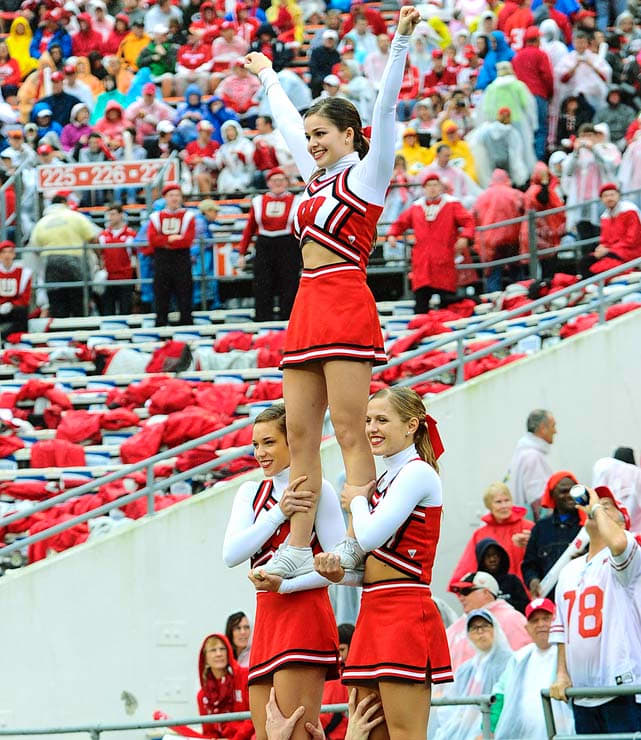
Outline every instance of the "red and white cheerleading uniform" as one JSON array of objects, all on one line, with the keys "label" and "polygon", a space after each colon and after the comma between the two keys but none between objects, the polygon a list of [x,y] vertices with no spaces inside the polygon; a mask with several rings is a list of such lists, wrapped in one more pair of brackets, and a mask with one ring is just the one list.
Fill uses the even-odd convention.
[{"label": "red and white cheerleading uniform", "polygon": [[[556,616],[550,631],[550,643],[565,644],[566,663],[573,685],[585,687],[622,686],[641,683],[641,614],[638,600],[641,593],[641,549],[632,535],[626,531],[627,546],[621,554],[614,556],[607,547],[589,559],[584,555],[573,560],[562,569],[556,589]],[[583,707],[595,707],[610,701],[613,697],[586,699],[573,699],[574,703]]]},{"label": "red and white cheerleading uniform", "polygon": [[[110,280],[125,280],[130,279],[133,275],[130,252],[125,245],[122,248],[112,248],[103,250],[102,256],[106,271]],[[126,225],[119,229],[112,229],[108,228],[102,231],[98,237],[99,243],[104,245],[121,244],[126,245],[132,243],[136,235],[136,231]]]},{"label": "red and white cheerleading uniform", "polygon": [[24,266],[18,261],[14,261],[11,266],[7,269],[0,263],[0,305],[9,302],[16,306],[28,307],[31,297],[32,275],[32,271],[28,268]]},{"label": "red and white cheerleading uniform", "polygon": [[385,459],[386,471],[379,480],[370,505],[364,496],[355,497],[351,503],[354,531],[358,543],[369,555],[405,574],[408,578],[364,584],[360,610],[343,675],[343,681],[349,684],[390,679],[422,683],[441,683],[453,680],[449,651],[442,619],[431,597],[430,581],[439,536],[442,507],[441,481],[432,467],[419,458],[415,446],[411,446]]},{"label": "red and white cheerleading uniform", "polygon": [[318,167],[308,150],[303,120],[283,90],[273,69],[264,69],[259,76],[264,87],[278,128],[283,135],[303,179],[308,182],[295,217],[295,233],[302,245],[310,239],[342,258],[344,262],[304,270],[288,327],[282,366],[287,367],[314,361],[333,359],[350,359],[380,364],[386,360],[375,302],[366,282],[366,270],[375,235],[376,224],[382,211],[394,164],[395,108],[401,86],[410,37],[397,34],[392,43],[372,116],[372,134],[369,153],[361,160],[356,152],[350,153],[310,181]]},{"label": "red and white cheerleading uniform", "polygon": [[[282,581],[280,593],[258,591],[255,623],[250,654],[249,683],[271,676],[276,671],[291,663],[327,666],[327,679],[338,678],[338,639],[336,623],[327,592],[328,581],[315,572]],[[223,547],[223,559],[228,568],[238,565],[250,559],[252,569],[264,565],[289,535],[291,525],[278,504],[289,481],[289,468],[260,483],[253,481],[242,484],[235,497]],[[331,551],[344,536],[345,528],[337,496],[329,483],[323,480],[311,543],[314,552]]]}]

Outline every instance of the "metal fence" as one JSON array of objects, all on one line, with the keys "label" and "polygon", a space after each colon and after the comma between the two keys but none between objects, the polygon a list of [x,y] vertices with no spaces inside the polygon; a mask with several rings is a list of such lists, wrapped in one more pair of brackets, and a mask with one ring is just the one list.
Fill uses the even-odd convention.
[{"label": "metal fence", "polygon": [[[28,736],[88,733],[93,740],[99,740],[102,732],[117,732],[141,729],[168,728],[197,724],[208,724],[229,722],[250,719],[250,712],[237,712],[216,715],[127,723],[106,723],[40,728],[0,728],[0,736]],[[447,699],[434,699],[430,702],[432,707],[456,706],[478,706],[481,713],[482,723],[482,740],[488,740],[492,737],[490,729],[490,708],[495,699],[493,695],[482,695],[477,697],[466,697]],[[321,713],[348,713],[348,704],[333,704],[321,706]]]},{"label": "metal fence", "polygon": [[[542,689],[541,694],[547,733],[549,740],[641,740],[641,731],[636,731],[620,733],[600,734],[583,734],[563,735],[557,734],[556,729],[549,689]],[[630,685],[628,686],[613,686],[597,688],[568,688],[565,693],[569,699],[598,698],[612,698],[622,696],[641,695],[641,685]],[[641,705],[639,714],[641,717]]]}]

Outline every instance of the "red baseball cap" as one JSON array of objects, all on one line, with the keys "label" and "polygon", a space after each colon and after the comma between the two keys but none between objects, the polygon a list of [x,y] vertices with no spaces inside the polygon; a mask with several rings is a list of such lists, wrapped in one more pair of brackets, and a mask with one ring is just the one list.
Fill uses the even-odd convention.
[{"label": "red baseball cap", "polygon": [[65,79],[64,78],[63,74],[59,71],[55,71],[51,76],[51,81],[54,82],[61,82]]},{"label": "red baseball cap", "polygon": [[507,114],[511,115],[511,113],[512,113],[510,108],[506,106],[502,107],[498,110],[498,115],[502,115]]},{"label": "red baseball cap", "polygon": [[423,178],[422,183],[424,185],[428,182],[432,181],[441,182],[439,175],[436,173],[433,172],[429,173]]},{"label": "red baseball cap", "polygon": [[525,31],[524,38],[525,41],[532,40],[540,38],[540,29],[536,26],[528,26]]},{"label": "red baseball cap", "polygon": [[15,249],[15,245],[12,241],[8,240],[3,240],[5,241],[0,241],[0,251],[7,248]]},{"label": "red baseball cap", "polygon": [[554,616],[556,610],[555,605],[549,598],[538,598],[533,600],[526,606],[525,613],[526,619],[529,619],[532,614],[537,611],[544,611]]},{"label": "red baseball cap", "polygon": [[64,74],[69,75],[76,73],[76,67],[72,64],[66,64],[63,69],[64,73]]},{"label": "red baseball cap", "polygon": [[604,183],[599,189],[599,196],[601,196],[605,191],[610,190],[614,190],[618,192],[620,192],[620,188],[619,187],[616,183],[612,182],[607,182],[609,183]]},{"label": "red baseball cap", "polygon": [[48,144],[41,144],[37,149],[37,153],[40,155],[44,155],[52,153],[55,150]]},{"label": "red baseball cap", "polygon": [[611,490],[605,486],[598,486],[594,489],[599,498],[609,498],[613,503],[617,509],[623,516],[626,530],[629,530],[631,526],[631,521],[629,513],[626,507],[622,503],[617,500]]},{"label": "red baseball cap", "polygon": [[180,185],[176,182],[170,182],[166,184],[165,184],[161,191],[163,196],[164,196],[169,192],[175,190],[182,192]]},{"label": "red baseball cap", "polygon": [[269,170],[266,175],[266,181],[267,181],[272,177],[277,175],[281,175],[285,176],[285,173],[283,169],[279,167],[276,167]]},{"label": "red baseball cap", "polygon": [[541,500],[541,506],[547,508],[553,509],[555,505],[552,495],[553,490],[563,478],[570,478],[576,485],[578,481],[574,474],[569,471],[560,471],[553,474],[548,480],[543,494]]},{"label": "red baseball cap", "polygon": [[443,52],[442,50],[437,48],[432,51],[432,57],[433,59],[442,58],[443,56]]},{"label": "red baseball cap", "polygon": [[142,94],[155,94],[156,92],[156,87],[154,83],[150,82],[143,84],[142,90]]},{"label": "red baseball cap", "polygon": [[234,22],[230,21],[225,21],[221,24],[220,28],[222,31],[231,29],[234,30],[236,29],[236,25]]},{"label": "red baseball cap", "polygon": [[200,11],[209,10],[207,9],[214,10],[215,8],[214,3],[209,1],[209,0],[204,1],[200,6]]},{"label": "red baseball cap", "polygon": [[466,45],[464,48],[464,55],[466,59],[470,59],[476,56],[477,56],[477,52],[475,48],[471,45]]}]

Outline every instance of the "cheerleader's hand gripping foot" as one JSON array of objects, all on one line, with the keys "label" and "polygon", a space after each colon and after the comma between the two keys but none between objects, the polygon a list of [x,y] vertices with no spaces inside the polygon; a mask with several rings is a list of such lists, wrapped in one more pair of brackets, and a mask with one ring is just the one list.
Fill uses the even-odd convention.
[{"label": "cheerleader's hand gripping foot", "polygon": [[[288,544],[282,544],[271,559],[263,566],[260,569],[268,574],[278,576],[284,579],[289,579],[306,574],[314,570],[314,564],[313,555],[311,547],[295,547]],[[254,575],[260,579],[260,572],[255,570]]]},{"label": "cheerleader's hand gripping foot", "polygon": [[355,538],[347,536],[338,543],[332,552],[339,558],[340,566],[346,571],[362,571],[364,568],[366,553],[360,546]]}]

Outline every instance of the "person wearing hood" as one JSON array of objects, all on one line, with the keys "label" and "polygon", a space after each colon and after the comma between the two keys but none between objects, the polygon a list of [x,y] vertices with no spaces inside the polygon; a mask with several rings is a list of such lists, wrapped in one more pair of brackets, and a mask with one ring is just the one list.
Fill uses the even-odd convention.
[{"label": "person wearing hood", "polygon": [[[556,422],[553,416],[549,411],[542,409],[535,409],[528,415],[526,423],[526,434],[518,440],[504,481],[510,486],[516,506],[534,506],[542,496],[545,489],[546,483],[552,473],[552,469],[547,459],[556,433]],[[538,513],[538,504],[536,504],[535,516]]]},{"label": "person wearing hood", "polygon": [[89,13],[83,12],[77,16],[79,27],[79,31],[72,36],[72,48],[74,56],[87,56],[93,49],[105,53],[103,46],[104,42],[102,34],[93,28],[93,19]]},{"label": "person wearing hood", "polygon": [[[201,687],[197,695],[197,700],[200,716],[207,716],[226,713],[247,711],[249,707],[249,697],[247,681],[247,669],[239,666],[233,655],[228,639],[224,634],[212,633],[204,639],[199,653],[198,666],[198,674]],[[202,733],[207,738],[227,738],[231,740],[249,740],[255,732],[251,720],[241,720],[233,722],[202,724]]]},{"label": "person wearing hood", "polygon": [[236,26],[234,22],[230,21],[224,21],[220,26],[220,35],[214,41],[212,45],[212,53],[214,61],[214,71],[225,73],[233,62],[247,53],[248,45],[241,37],[236,35]]},{"label": "person wearing hood", "polygon": [[130,21],[128,16],[124,13],[118,13],[115,18],[114,27],[109,33],[104,41],[102,50],[105,55],[117,54],[119,48],[125,37],[129,34],[130,28]]},{"label": "person wearing hood", "polygon": [[223,141],[221,130],[222,125],[227,121],[238,121],[238,114],[233,110],[226,107],[224,101],[217,95],[213,95],[206,104],[207,108],[206,118],[213,126],[212,139],[222,145]]},{"label": "person wearing hood", "polygon": [[93,130],[89,123],[89,110],[84,103],[78,103],[72,108],[70,118],[70,123],[63,127],[60,137],[62,148],[67,152],[72,152],[77,145],[84,146],[87,144],[89,135]]},{"label": "person wearing hood", "polygon": [[[454,684],[448,687],[444,693],[444,698],[455,698],[491,694],[494,686],[504,671],[513,654],[512,650],[499,621],[491,611],[481,608],[469,612],[465,618],[466,639],[473,651],[473,656],[460,665],[455,672]],[[438,728],[433,736],[434,740],[474,740],[480,735],[481,725],[481,712],[477,706],[466,707],[452,706],[438,709],[435,716],[438,723]]]},{"label": "person wearing hood", "polygon": [[209,83],[213,61],[211,44],[205,42],[191,30],[187,39],[187,43],[178,49],[175,82],[175,90],[177,95],[183,95],[188,85],[191,89],[195,83],[200,93],[209,91]]},{"label": "person wearing hood", "polygon": [[[524,196],[524,207],[526,212],[532,210],[539,212],[554,209],[559,209],[564,205],[560,190],[560,183],[543,162],[536,162],[529,186]],[[559,212],[535,218],[536,247],[537,251],[558,247],[566,227],[566,218],[563,210]],[[537,256],[544,278],[551,278],[557,270],[558,261],[555,254]],[[527,222],[522,222],[520,230],[520,251],[524,256],[529,255],[529,236]]]},{"label": "person wearing hood", "polygon": [[72,40],[68,33],[61,27],[60,23],[61,13],[59,9],[55,9],[46,11],[43,21],[36,30],[31,41],[29,52],[31,57],[39,59],[44,52],[49,51],[52,44],[57,43],[61,46],[64,59],[72,55]]},{"label": "person wearing hood", "polygon": [[104,42],[114,28],[114,17],[107,13],[107,7],[103,1],[104,0],[91,0],[90,7],[93,14],[93,26],[102,36]]},{"label": "person wearing hood", "polygon": [[189,122],[195,126],[202,120],[206,119],[207,111],[207,107],[202,101],[202,93],[200,87],[196,84],[191,84],[185,89],[184,101],[178,105],[175,115],[172,122],[177,126],[182,122]]},{"label": "person wearing hood", "polygon": [[11,58],[17,61],[20,69],[21,78],[23,79],[34,70],[38,68],[38,60],[30,53],[30,47],[32,36],[31,28],[27,20],[23,16],[18,16],[12,21],[9,34],[6,40],[7,45]]},{"label": "person wearing hood", "polygon": [[148,46],[152,39],[144,30],[144,22],[141,20],[133,20],[131,26],[131,31],[125,36],[120,45],[117,54],[127,68],[135,72],[138,70],[137,60],[144,49]]},{"label": "person wearing hood", "polygon": [[504,61],[511,61],[515,54],[508,44],[503,33],[497,30],[490,33],[490,48],[485,57],[477,79],[476,89],[483,90],[492,82],[497,78],[497,64]]},{"label": "person wearing hood", "polygon": [[396,156],[403,156],[407,167],[410,174],[417,174],[421,169],[429,164],[431,160],[430,151],[428,148],[420,145],[418,136],[416,130],[412,127],[407,127],[403,133],[402,143],[402,147],[396,152]]},{"label": "person wearing hood", "polygon": [[222,194],[245,190],[250,187],[254,168],[253,163],[254,144],[244,136],[240,124],[236,121],[228,120],[221,127],[221,132],[224,144],[215,152],[216,167],[220,170],[217,183],[218,192]]},{"label": "person wearing hood", "polygon": [[444,193],[444,187],[438,175],[430,172],[423,182],[424,196],[403,211],[390,228],[388,234],[388,242],[393,248],[397,238],[411,228],[416,238],[411,255],[411,283],[415,298],[415,313],[428,313],[432,296],[439,295],[441,308],[454,301],[459,279],[455,259],[460,255],[469,257],[468,250],[474,239],[474,223],[472,215],[453,197]]},{"label": "person wearing hood", "polygon": [[112,142],[117,142],[118,145],[122,146],[123,133],[129,124],[124,115],[124,111],[121,105],[115,100],[110,100],[105,107],[105,115],[95,123],[94,130],[101,134],[106,141],[107,146],[111,146]]},{"label": "person wearing hood", "polygon": [[528,177],[527,160],[523,140],[511,120],[511,110],[507,107],[499,109],[496,120],[482,124],[470,134],[470,142],[476,163],[478,179],[481,185],[485,187],[489,186],[494,172],[500,170],[508,173],[510,180],[519,188],[527,182]]},{"label": "person wearing hood", "polygon": [[594,463],[592,475],[592,481],[593,487],[606,486],[612,491],[616,499],[625,506],[630,516],[632,531],[641,532],[641,469],[635,463],[634,454],[631,448],[618,447],[610,457],[601,458]]},{"label": "person wearing hood", "polygon": [[449,587],[454,583],[460,581],[464,575],[477,567],[476,556],[476,546],[483,540],[489,538],[499,543],[508,554],[509,564],[507,572],[521,579],[521,564],[529,536],[534,523],[526,519],[527,510],[523,507],[515,506],[509,489],[504,483],[496,482],[489,486],[483,497],[483,501],[488,511],[480,520],[484,523],[474,533],[468,542],[450,580]]},{"label": "person wearing hood", "polygon": [[278,38],[273,26],[269,22],[259,26],[257,30],[255,39],[251,42],[248,52],[260,52],[264,54],[272,60],[273,69],[278,72],[285,68],[293,58],[293,54],[292,50],[288,45]]},{"label": "person wearing hood", "polygon": [[[552,509],[552,515],[541,518],[532,529],[522,564],[523,579],[533,597],[546,595],[541,592],[541,581],[578,534],[585,518],[578,510],[576,502],[570,493],[570,489],[578,482],[574,474],[568,471],[560,471],[551,475],[547,482],[541,501],[541,507]],[[555,598],[553,589],[548,595],[551,599]]]},{"label": "person wearing hood", "polygon": [[98,120],[104,116],[106,107],[109,102],[114,101],[118,103],[124,108],[127,103],[127,99],[125,95],[117,89],[117,83],[115,77],[108,75],[103,79],[104,92],[99,95],[96,100],[95,106],[90,116],[90,125],[95,124]]},{"label": "person wearing hood", "polygon": [[597,110],[593,120],[594,124],[604,123],[609,126],[612,141],[622,150],[624,149],[626,144],[625,135],[629,126],[635,118],[636,114],[635,110],[621,101],[621,89],[616,85],[611,85],[608,90],[605,106]]},{"label": "person wearing hood", "polygon": [[464,170],[469,177],[478,182],[474,155],[468,143],[462,138],[460,130],[455,120],[449,119],[444,120],[441,126],[441,139],[434,144],[430,149],[430,159],[428,164],[432,162],[436,156],[436,150],[439,144],[445,144],[450,148],[451,154],[451,165],[459,167]]},{"label": "person wearing hood", "polygon": [[478,542],[475,549],[477,570],[486,572],[493,576],[499,585],[501,597],[519,612],[524,613],[529,600],[523,584],[520,578],[509,572],[510,560],[508,553],[496,540],[488,537],[483,539]]},{"label": "person wearing hood", "polygon": [[[523,193],[513,187],[507,172],[501,169],[495,169],[488,187],[476,200],[473,211],[476,226],[479,227],[519,218],[524,214],[524,204]],[[479,254],[482,262],[488,262],[503,258],[517,256],[519,252],[519,239],[520,223],[513,223],[484,231],[476,231],[475,251]],[[517,282],[521,277],[521,265],[517,261],[506,265],[497,265],[488,269],[486,287],[490,293],[503,290],[504,271],[508,273],[508,282]]]},{"label": "person wearing hood", "polygon": [[344,81],[341,86],[341,90],[346,98],[352,102],[358,111],[364,126],[371,125],[373,107],[376,93],[374,87],[365,77],[361,75],[359,66],[357,62],[353,60],[344,60],[339,65],[338,76]]}]

